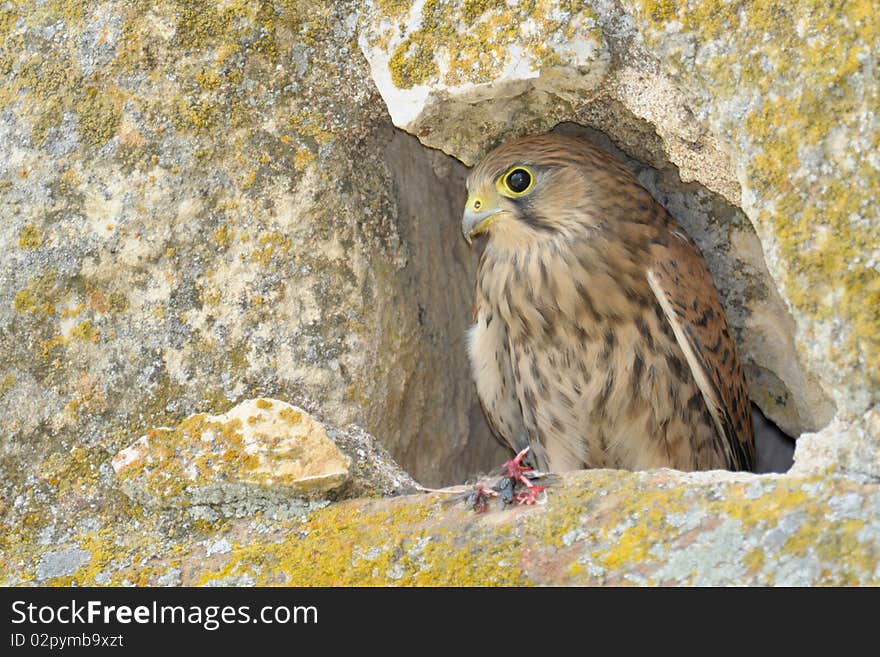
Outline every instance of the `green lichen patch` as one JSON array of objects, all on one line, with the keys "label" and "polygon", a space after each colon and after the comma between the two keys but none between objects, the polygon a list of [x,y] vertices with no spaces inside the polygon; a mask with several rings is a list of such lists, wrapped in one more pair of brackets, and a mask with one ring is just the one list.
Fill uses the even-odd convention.
[{"label": "green lichen patch", "polygon": [[[25,49],[23,58],[13,66],[14,75],[8,77],[0,94],[0,101],[5,100],[4,106],[23,98],[29,109],[33,137],[39,143],[44,142],[52,130],[61,130],[65,115],[75,116],[77,133],[84,143],[98,147],[106,143],[115,133],[120,121],[124,94],[118,89],[85,76],[75,58],[68,55],[47,57],[35,52]],[[14,37],[8,35],[7,40],[15,41]]]}]

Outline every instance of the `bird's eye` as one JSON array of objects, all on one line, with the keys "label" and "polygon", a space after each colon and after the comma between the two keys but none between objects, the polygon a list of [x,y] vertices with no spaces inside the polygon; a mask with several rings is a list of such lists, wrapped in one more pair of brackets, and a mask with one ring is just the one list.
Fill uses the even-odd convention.
[{"label": "bird's eye", "polygon": [[512,195],[519,196],[524,194],[532,188],[533,180],[533,175],[525,168],[520,166],[512,169],[502,177],[502,182],[504,189]]}]

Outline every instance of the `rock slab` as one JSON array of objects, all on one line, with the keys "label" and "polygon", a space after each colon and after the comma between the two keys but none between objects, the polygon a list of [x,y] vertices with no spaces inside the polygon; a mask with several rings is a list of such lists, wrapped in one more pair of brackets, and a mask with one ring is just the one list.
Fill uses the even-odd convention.
[{"label": "rock slab", "polygon": [[156,428],[114,456],[112,466],[126,492],[149,506],[168,508],[195,506],[245,507],[251,498],[282,499],[287,496],[314,496],[339,488],[349,477],[350,459],[339,451],[322,425],[301,409],[281,401],[261,398],[242,402],[223,415],[198,414],[186,419],[174,428]]}]

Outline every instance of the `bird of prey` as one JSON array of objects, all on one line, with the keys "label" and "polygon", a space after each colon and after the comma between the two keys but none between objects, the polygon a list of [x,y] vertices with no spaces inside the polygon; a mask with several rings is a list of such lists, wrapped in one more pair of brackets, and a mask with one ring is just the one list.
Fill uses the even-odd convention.
[{"label": "bird of prey", "polygon": [[726,316],[709,271],[698,247],[620,162],[583,139],[549,133],[510,141],[493,151],[470,172],[462,229],[468,241],[482,232],[489,237],[478,267],[474,323],[468,335],[468,348],[478,395],[493,432],[531,467],[554,472],[588,468],[708,470],[712,469],[751,470],[755,464],[754,439],[744,378]]}]

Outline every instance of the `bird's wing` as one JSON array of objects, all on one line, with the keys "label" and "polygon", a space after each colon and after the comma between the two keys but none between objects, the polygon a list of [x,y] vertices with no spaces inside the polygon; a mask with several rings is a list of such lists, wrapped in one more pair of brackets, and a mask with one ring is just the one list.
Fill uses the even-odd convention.
[{"label": "bird's wing", "polygon": [[710,273],[696,245],[678,229],[667,244],[654,244],[651,249],[652,261],[648,270],[648,281],[659,302],[689,365],[718,431],[728,468],[735,470],[749,470],[754,467],[755,451],[749,404],[742,370],[722,305]]}]

